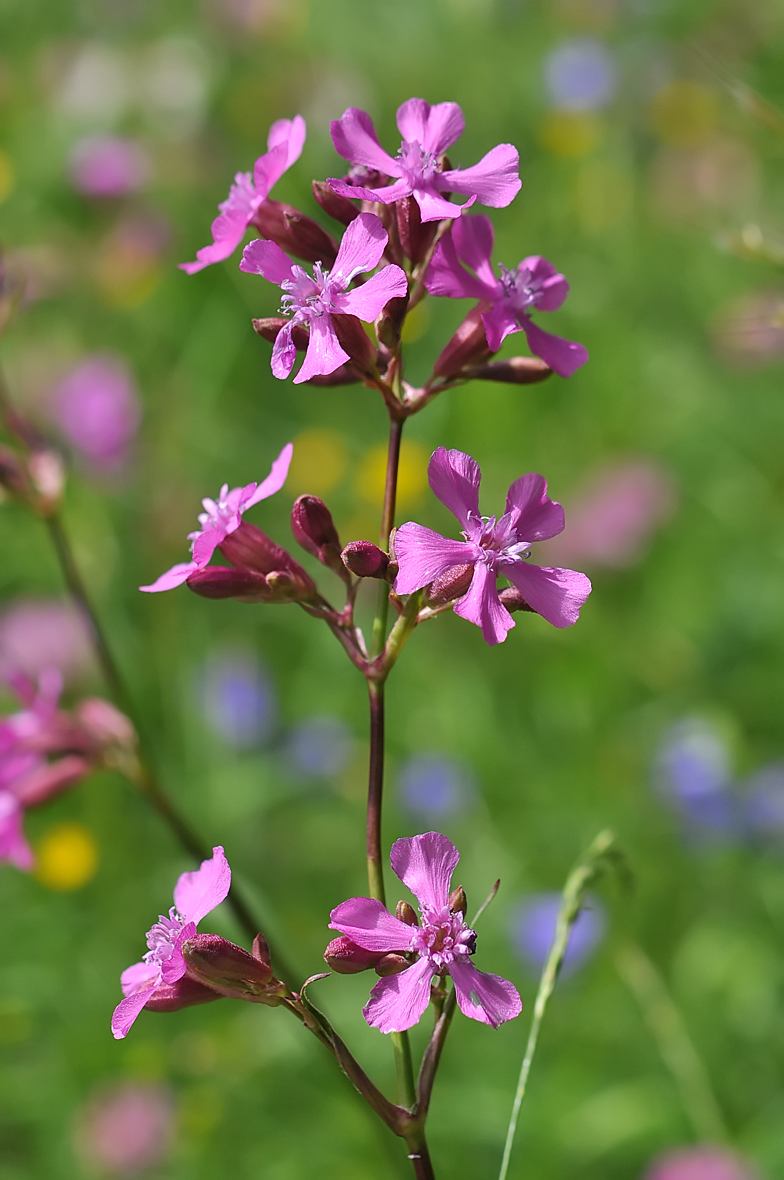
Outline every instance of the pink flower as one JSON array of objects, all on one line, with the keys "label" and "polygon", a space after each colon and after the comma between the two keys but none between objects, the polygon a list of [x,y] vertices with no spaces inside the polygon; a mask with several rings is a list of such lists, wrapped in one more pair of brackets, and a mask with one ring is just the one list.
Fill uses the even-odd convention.
[{"label": "pink flower", "polygon": [[[489,348],[495,353],[507,335],[524,330],[531,352],[543,359],[560,376],[569,377],[588,360],[588,352],[583,346],[544,331],[533,322],[530,313],[535,310],[555,311],[563,304],[570,288],[566,280],[546,259],[539,256],[526,257],[513,271],[501,266],[501,278],[496,278],[491,263],[494,234],[492,223],[484,214],[462,217],[440,241],[426,276],[426,287],[430,294],[455,298],[475,298],[482,301],[482,318]],[[473,275],[461,263],[471,268]]]},{"label": "pink flower", "polygon": [[198,518],[202,528],[188,535],[191,545],[193,557],[190,562],[177,564],[160,576],[153,584],[139,588],[146,592],[159,592],[179,586],[198,570],[207,566],[215,550],[223,540],[239,528],[243,514],[246,510],[277,492],[285,484],[294,446],[288,442],[273,463],[269,476],[259,484],[251,483],[242,488],[235,488],[229,491],[228,484],[223,484],[217,502],[207,497],[202,502],[205,510]]},{"label": "pink flower", "polygon": [[333,313],[351,315],[372,323],[391,299],[405,295],[408,288],[406,276],[400,267],[389,264],[356,289],[349,291],[348,286],[358,274],[372,270],[380,261],[389,238],[377,216],[363,212],[346,229],[332,271],[323,271],[320,263],[315,264],[312,279],[301,266],[294,264],[275,242],[257,239],[247,245],[239,268],[245,272],[258,274],[279,285],[285,293],[282,300],[292,318],[278,332],[272,352],[271,363],[273,375],[280,379],[287,378],[297,357],[291,333],[296,325],[307,325],[311,331],[304,363],[294,381],[300,383],[319,375],[329,375],[351,358],[339,343],[332,317]]},{"label": "pink flower", "polygon": [[505,575],[532,609],[558,628],[574,624],[592,586],[584,574],[567,569],[534,566],[526,564],[532,542],[544,540],[564,530],[564,514],[561,505],[547,497],[544,477],[534,473],[523,475],[509,487],[504,514],[499,519],[479,515],[480,468],[473,458],[459,451],[439,447],[430,459],[428,477],[432,491],[458,519],[463,528],[463,541],[454,541],[411,521],[398,528],[395,538],[395,550],[400,569],[394,586],[397,594],[408,594],[426,586],[455,566],[473,566],[473,576],[467,592],[455,603],[455,613],[482,628],[484,638],[490,645],[505,641],[507,631],[516,625],[501,601],[496,586],[497,574]]},{"label": "pink flower", "polygon": [[126,365],[120,358],[99,355],[88,359],[71,372],[55,391],[52,400],[52,412],[60,428],[68,439],[87,459],[104,468],[115,468],[122,464],[128,448],[138,429],[141,417],[141,410],[133,379]]},{"label": "pink flower", "polygon": [[475,951],[476,933],[465,924],[463,913],[449,910],[450,880],[460,857],[456,848],[443,834],[431,832],[397,840],[390,851],[393,870],[420,902],[422,924],[411,926],[391,915],[379,901],[367,898],[352,898],[332,910],[330,928],[341,932],[360,948],[381,954],[394,953],[412,957],[411,965],[398,974],[388,975],[375,985],[363,1013],[368,1023],[385,1033],[405,1031],[419,1021],[429,1004],[432,977],[452,975],[459,1006],[465,1015],[494,1027],[519,1015],[522,1005],[517,991],[508,980],[477,970],[469,960]]},{"label": "pink flower", "polygon": [[96,135],[86,137],[78,141],[72,150],[69,162],[71,179],[75,189],[88,196],[102,198],[120,197],[144,187],[150,172],[150,161],[145,151],[138,143],[115,136]]},{"label": "pink flower", "polygon": [[20,599],[0,614],[0,668],[5,664],[35,679],[47,667],[53,666],[59,669],[66,680],[81,675],[91,664],[91,646],[89,633],[82,615],[72,606],[54,599]]},{"label": "pink flower", "polygon": [[172,1095],[168,1088],[151,1083],[125,1083],[93,1097],[80,1114],[76,1135],[77,1146],[87,1161],[102,1172],[123,1175],[134,1175],[153,1168],[163,1162],[169,1150],[175,1131],[175,1109]]},{"label": "pink flower", "polygon": [[227,200],[219,205],[220,215],[212,222],[213,243],[197,251],[197,261],[178,264],[187,274],[194,274],[210,264],[224,260],[230,256],[239,244],[259,207],[266,199],[277,180],[294,164],[301,154],[306,134],[305,120],[298,114],[293,120],[280,119],[273,124],[268,135],[268,151],[256,160],[252,178],[250,173],[237,173]]},{"label": "pink flower", "polygon": [[[112,1031],[116,1040],[124,1038],[144,1006],[158,998],[168,998],[173,986],[184,980],[187,968],[180,948],[185,941],[195,935],[198,923],[226,898],[231,884],[231,871],[221,846],[213,848],[213,856],[203,862],[198,870],[181,874],[174,891],[174,905],[167,916],[161,916],[147,934],[148,950],[141,961],[122,972],[121,983],[124,998],[115,1010],[112,1019]],[[187,981],[198,987],[196,981]]]},{"label": "pink flower", "polygon": [[756,1180],[758,1173],[733,1153],[721,1148],[698,1146],[669,1153],[659,1158],[645,1174],[645,1180]]},{"label": "pink flower", "polygon": [[[462,211],[478,200],[486,206],[503,207],[509,205],[521,187],[518,152],[512,145],[502,144],[495,147],[475,165],[466,169],[443,169],[442,156],[464,131],[464,119],[460,107],[451,101],[432,106],[422,99],[412,98],[397,110],[397,124],[403,141],[395,159],[380,146],[371,117],[358,108],[349,108],[340,119],[331,124],[333,142],[338,153],[354,165],[371,169],[396,180],[385,187],[367,189],[332,178],[328,182],[335,192],[346,197],[390,204],[412,194],[418,203],[422,222],[460,217]],[[471,198],[462,206],[451,203],[441,193],[466,194]]]}]

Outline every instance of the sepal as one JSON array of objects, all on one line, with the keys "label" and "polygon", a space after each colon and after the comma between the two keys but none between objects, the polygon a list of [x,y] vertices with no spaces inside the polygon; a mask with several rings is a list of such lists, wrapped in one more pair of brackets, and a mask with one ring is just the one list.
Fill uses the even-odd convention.
[{"label": "sepal", "polygon": [[272,200],[265,200],[259,207],[250,223],[258,229],[263,238],[273,241],[285,251],[309,263],[321,262],[328,270],[334,265],[338,250],[337,243],[319,224],[290,205]]},{"label": "sepal", "polygon": [[528,384],[537,383],[551,376],[553,371],[543,360],[537,357],[517,356],[503,360],[493,361],[470,368],[464,375],[468,378],[515,384]]},{"label": "sepal", "polygon": [[335,220],[347,227],[359,214],[360,210],[347,198],[336,193],[327,182],[314,180],[312,186],[314,197],[317,202],[326,213]]},{"label": "sepal", "polygon": [[360,947],[349,938],[345,936],[341,936],[332,940],[326,948],[323,957],[330,968],[337,973],[344,974],[355,974],[374,968],[378,962],[385,957],[385,953],[370,951]]},{"label": "sepal", "polygon": [[484,325],[481,317],[482,311],[487,309],[487,305],[479,304],[468,313],[438,357],[434,366],[434,375],[443,378],[458,377],[469,366],[474,366],[492,357],[492,352],[488,344]]},{"label": "sepal", "polygon": [[182,943],[181,949],[190,977],[223,996],[278,1006],[289,993],[285,985],[275,977],[270,967],[240,947],[215,934],[206,933],[195,935]]}]

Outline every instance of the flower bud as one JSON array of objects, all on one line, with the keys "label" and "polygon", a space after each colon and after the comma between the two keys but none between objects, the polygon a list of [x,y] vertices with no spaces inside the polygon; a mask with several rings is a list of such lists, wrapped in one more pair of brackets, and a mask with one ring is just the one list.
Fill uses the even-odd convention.
[{"label": "flower bud", "polygon": [[310,263],[321,262],[328,269],[334,265],[338,249],[337,243],[320,225],[290,205],[267,199],[261,203],[250,223],[259,230],[263,238],[272,240],[284,250]]},{"label": "flower bud", "polygon": [[[251,571],[265,575],[269,585],[271,575],[287,572],[293,592],[289,597],[297,599],[313,597],[317,592],[316,585],[307,573],[286,550],[276,544],[261,530],[247,521],[242,521],[238,528],[223,540],[218,547],[221,553],[240,570]],[[282,582],[278,578],[278,587],[282,588]]]},{"label": "flower bud", "polygon": [[391,299],[386,305],[375,322],[375,327],[377,338],[381,344],[391,349],[395,348],[400,338],[400,334],[408,307],[408,294]]},{"label": "flower bud", "polygon": [[465,916],[467,908],[466,894],[462,886],[452,889],[449,895],[448,902],[449,910],[454,914],[460,913]]},{"label": "flower bud", "polygon": [[373,968],[384,957],[383,953],[369,951],[360,947],[349,938],[345,936],[341,936],[332,940],[325,950],[323,957],[330,968],[334,971],[341,974],[354,974]]},{"label": "flower bud", "polygon": [[518,611],[528,611],[532,613],[536,613],[532,607],[525,601],[517,588],[513,587],[507,587],[500,592],[499,598],[503,606],[511,613]]},{"label": "flower bud", "polygon": [[353,364],[364,373],[375,373],[377,365],[377,350],[364,328],[361,321],[355,316],[346,314],[333,312],[331,318],[336,335],[341,346],[349,355]]},{"label": "flower bud", "polygon": [[272,595],[265,577],[257,572],[249,570],[217,566],[209,566],[192,573],[185,582],[188,588],[202,597],[213,599],[237,598],[246,602],[271,602]]},{"label": "flower bud", "polygon": [[505,360],[495,361],[473,367],[464,374],[471,379],[477,379],[516,384],[526,384],[537,383],[551,376],[553,371],[542,359],[535,357],[516,356]]},{"label": "flower bud", "polygon": [[294,503],[291,514],[291,528],[296,541],[323,564],[338,574],[344,581],[348,581],[346,570],[341,561],[341,543],[331,514],[325,503],[317,497],[310,495],[301,495]]},{"label": "flower bud", "polygon": [[145,1004],[146,1009],[158,1012],[170,1012],[179,1010],[186,1007],[216,1000],[223,998],[220,993],[204,985],[186,974],[172,984],[160,983]]},{"label": "flower bud", "polygon": [[422,261],[433,241],[439,225],[438,220],[422,224],[418,203],[412,196],[401,198],[395,203],[399,238],[403,252],[414,264]]},{"label": "flower bud", "polygon": [[32,451],[27,463],[28,473],[35,489],[40,495],[40,508],[45,512],[49,512],[58,506],[63,494],[65,483],[65,470],[62,458],[56,451],[48,449]]},{"label": "flower bud", "polygon": [[390,558],[381,548],[370,541],[364,540],[350,542],[344,549],[341,555],[342,561],[348,571],[361,578],[370,578],[385,579],[390,565]]},{"label": "flower bud", "polygon": [[101,698],[88,698],[80,703],[76,711],[78,722],[93,742],[99,747],[115,745],[128,749],[134,748],[137,740],[134,728],[130,720],[109,702]]},{"label": "flower bud", "polygon": [[435,579],[426,590],[427,602],[429,606],[441,606],[463,596],[467,591],[471,584],[474,568],[473,564],[452,566]]},{"label": "flower bud", "polygon": [[15,781],[13,792],[20,804],[24,807],[36,806],[56,794],[76,784],[92,771],[93,765],[89,759],[80,755],[70,754],[55,761],[40,765]]},{"label": "flower bud", "polygon": [[[283,317],[267,317],[252,320],[253,329],[267,341],[274,343],[279,332],[289,321]],[[295,324],[292,329],[292,341],[297,351],[306,351],[309,343],[309,332],[302,324]]]},{"label": "flower bud", "polygon": [[406,900],[399,900],[395,909],[395,917],[400,921],[412,926],[419,926],[419,921],[416,912],[412,906]]},{"label": "flower bud", "polygon": [[388,953],[376,964],[374,970],[379,976],[384,977],[399,973],[411,966],[411,962],[402,955],[392,953]]},{"label": "flower bud", "polygon": [[481,318],[481,311],[487,309],[488,304],[477,304],[468,314],[440,354],[434,366],[434,374],[439,377],[448,378],[460,375],[467,366],[480,363],[491,357],[492,353],[488,345],[484,325]]},{"label": "flower bud", "polygon": [[347,226],[359,215],[359,208],[347,198],[336,193],[327,182],[314,180],[312,184],[313,193],[317,202],[329,216]]},{"label": "flower bud", "polygon": [[269,967],[243,949],[217,935],[207,933],[197,934],[183,942],[181,949],[190,977],[227,997],[247,1000],[277,1006],[288,989],[276,978]]},{"label": "flower bud", "polygon": [[257,959],[263,964],[269,967],[271,962],[271,955],[269,946],[263,933],[260,932],[255,936],[252,948],[252,956]]},{"label": "flower bud", "polygon": [[302,384],[318,387],[334,387],[359,383],[362,379],[361,374],[353,364],[349,362],[340,366],[330,374],[314,376]]}]

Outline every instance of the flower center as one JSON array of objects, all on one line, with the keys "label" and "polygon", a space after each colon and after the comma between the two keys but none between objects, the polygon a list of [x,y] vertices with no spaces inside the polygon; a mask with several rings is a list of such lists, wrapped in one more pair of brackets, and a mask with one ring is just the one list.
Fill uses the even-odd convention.
[{"label": "flower center", "polygon": [[343,291],[343,286],[339,280],[331,278],[329,270],[323,270],[321,262],[315,262],[313,269],[313,277],[307,274],[303,267],[296,265],[292,267],[292,278],[283,282],[280,287],[284,292],[281,311],[285,314],[290,314],[299,322],[309,322],[315,318],[319,318],[335,309],[334,298]]},{"label": "flower center", "polygon": [[159,915],[159,919],[147,933],[147,943],[149,950],[142,956],[145,962],[153,964],[159,964],[170,958],[175,946],[177,938],[183,929],[185,922],[174,906],[169,909],[168,917]]},{"label": "flower center", "polygon": [[540,300],[543,292],[543,283],[541,279],[533,279],[530,269],[521,266],[514,270],[509,270],[502,264],[498,264],[501,271],[501,280],[504,296],[510,299],[518,312],[530,307],[536,307]]},{"label": "flower center", "polygon": [[501,557],[505,560],[522,561],[529,557],[531,546],[529,542],[519,540],[510,520],[506,514],[497,521],[495,516],[485,517],[478,517],[469,512],[466,530],[461,533],[466,542],[477,545],[482,551],[477,558],[493,568]]},{"label": "flower center", "polygon": [[445,970],[453,961],[467,962],[470,955],[474,955],[476,942],[476,933],[466,925],[461,914],[452,914],[448,907],[444,907],[440,912],[423,912],[423,925],[412,929],[412,936],[410,950],[429,960],[436,971]]},{"label": "flower center", "polygon": [[418,140],[408,142],[403,140],[397,157],[406,173],[406,179],[413,186],[416,181],[429,179],[439,170],[437,158],[431,153],[424,152]]}]

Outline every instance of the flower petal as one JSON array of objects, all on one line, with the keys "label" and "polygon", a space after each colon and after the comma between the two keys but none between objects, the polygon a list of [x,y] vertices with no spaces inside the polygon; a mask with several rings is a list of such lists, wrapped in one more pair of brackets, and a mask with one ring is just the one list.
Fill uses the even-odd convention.
[{"label": "flower petal", "polygon": [[331,132],[333,143],[337,152],[351,163],[362,165],[377,170],[386,175],[393,176],[400,176],[400,164],[384,151],[378,140],[373,121],[367,113],[357,108],[348,108],[340,119],[331,123]]},{"label": "flower petal", "polygon": [[466,221],[475,220],[469,217],[461,218],[453,223],[452,229],[439,242],[426,275],[426,289],[432,295],[453,298],[474,298],[482,300],[493,299],[496,293],[497,282],[489,287],[478,278],[470,274],[460,263],[454,239],[454,231]]},{"label": "flower petal", "polygon": [[472,963],[463,963],[453,962],[448,970],[454,981],[458,1004],[464,1015],[495,1027],[518,1016],[522,1009],[522,1002],[516,989],[510,982],[499,976],[479,971]]},{"label": "flower petal", "polygon": [[508,206],[522,187],[519,175],[519,153],[511,144],[501,144],[492,149],[476,164],[468,168],[452,170],[441,173],[438,178],[439,189],[464,194],[472,194],[485,205],[498,208]]},{"label": "flower petal", "polygon": [[124,996],[131,996],[139,991],[154,989],[158,984],[160,977],[160,969],[158,965],[144,962],[138,962],[121,973],[121,988]]},{"label": "flower petal", "polygon": [[591,592],[591,581],[582,573],[567,569],[535,566],[524,563],[515,563],[502,566],[502,571],[520,592],[528,604],[554,626],[563,628],[574,624],[579,617],[580,609]]},{"label": "flower petal", "polygon": [[441,911],[448,901],[451,878],[459,859],[459,852],[453,843],[445,836],[436,832],[430,832],[410,838],[400,838],[393,844],[390,854],[392,868],[396,874],[418,899],[423,910]]},{"label": "flower petal", "polygon": [[370,1026],[377,1028],[383,1033],[402,1032],[417,1024],[426,1010],[430,1001],[430,985],[434,970],[428,958],[422,958],[406,970],[398,974],[382,978],[372,989],[370,998],[362,1013]]},{"label": "flower petal", "polygon": [[532,542],[545,540],[555,536],[564,530],[564,511],[562,505],[547,496],[547,483],[543,476],[535,473],[530,473],[520,477],[510,485],[507,496],[505,514],[511,518],[511,523],[519,539]]},{"label": "flower petal", "polygon": [[409,182],[405,179],[397,180],[392,184],[373,189],[349,184],[341,179],[335,178],[328,178],[328,182],[333,191],[347,198],[389,204],[411,194],[413,190]]},{"label": "flower petal", "polygon": [[139,587],[142,592],[158,592],[168,590],[180,585],[194,572],[200,567],[194,561],[179,563],[161,575],[153,584]]},{"label": "flower petal", "polygon": [[521,262],[519,270],[528,270],[532,280],[542,284],[542,292],[536,304],[537,309],[543,311],[555,311],[562,305],[569,291],[569,284],[564,275],[558,273],[553,265],[546,259],[541,256],[529,256]]},{"label": "flower petal", "polygon": [[162,959],[160,972],[162,981],[167,985],[174,984],[186,974],[187,966],[181,948],[183,942],[195,936],[197,931],[195,922],[191,921],[185,924],[180,932],[168,958]]},{"label": "flower petal", "polygon": [[410,947],[412,936],[412,927],[395,918],[378,900],[360,897],[346,900],[330,912],[330,928],[339,931],[365,950],[382,952],[405,951]]},{"label": "flower petal", "polygon": [[374,269],[380,260],[388,241],[388,235],[379,218],[371,213],[360,213],[345,230],[331,275],[332,279],[338,279],[345,289],[356,275]]},{"label": "flower petal", "polygon": [[0,796],[0,862],[8,862],[23,871],[31,871],[35,858],[23,832],[23,810],[18,801],[9,791],[1,791]]},{"label": "flower petal", "polygon": [[470,207],[477,198],[472,197],[462,205],[450,201],[443,197],[436,187],[433,180],[413,188],[413,194],[419,206],[421,222],[426,222],[448,218],[459,218],[464,210]]},{"label": "flower petal", "polygon": [[510,614],[501,603],[496,586],[496,574],[489,566],[479,561],[475,566],[473,579],[467,593],[454,604],[454,613],[480,627],[486,642],[490,645],[495,645],[505,640],[507,632],[516,625]]},{"label": "flower petal", "polygon": [[[194,564],[200,569],[207,565],[211,559],[217,547],[233,529],[224,522],[220,527],[207,529],[195,537],[192,549]],[[232,526],[236,529],[238,521]]]},{"label": "flower petal", "polygon": [[396,117],[397,125],[404,142],[418,141],[424,152],[438,156],[447,150],[464,132],[465,122],[461,108],[455,102],[443,102],[432,106],[421,98],[413,98],[399,106]]},{"label": "flower petal", "polygon": [[260,198],[265,199],[273,186],[284,172],[288,170],[301,154],[306,134],[305,120],[298,114],[293,120],[281,119],[272,124],[268,137],[268,151],[256,161],[254,168],[254,183]]},{"label": "flower petal", "polygon": [[340,311],[356,316],[368,323],[372,323],[391,299],[404,296],[408,289],[408,282],[405,274],[401,268],[393,264],[385,267],[365,283],[342,296],[340,300]]},{"label": "flower petal", "polygon": [[432,454],[428,467],[428,481],[432,491],[443,504],[453,513],[464,528],[468,528],[469,516],[479,519],[479,490],[481,479],[481,470],[475,460],[468,454],[455,450],[446,450],[442,445]]},{"label": "flower petal", "polygon": [[292,262],[284,252],[276,243],[263,239],[254,239],[245,247],[239,269],[247,273],[260,274],[274,284],[280,285],[292,278]]},{"label": "flower petal", "polygon": [[529,346],[534,355],[541,357],[554,371],[563,377],[568,378],[588,360],[589,355],[587,349],[579,343],[570,341],[542,330],[527,317],[523,317],[522,327],[525,331]]},{"label": "flower petal", "polygon": [[397,594],[409,594],[427,585],[451,567],[470,563],[475,557],[476,550],[475,546],[446,538],[430,529],[413,522],[407,522],[396,531],[395,538],[395,551],[399,566],[399,571],[395,583],[395,589]]},{"label": "flower petal", "polygon": [[488,216],[479,214],[461,216],[454,224],[451,231],[458,258],[478,274],[480,278],[494,291],[499,287],[499,283],[492,269],[491,261],[494,239],[494,228]]},{"label": "flower petal", "polygon": [[211,228],[213,243],[197,251],[196,261],[179,264],[179,268],[190,274],[196,273],[208,265],[224,260],[230,256],[242,240],[257,204],[255,190],[251,183],[249,174],[237,173],[226,201],[221,204],[219,216],[213,221]]},{"label": "flower petal", "polygon": [[294,325],[293,321],[288,321],[279,331],[274,341],[271,357],[271,372],[278,379],[284,379],[288,377],[295,363],[297,350],[293,342],[292,332]]},{"label": "flower petal", "polygon": [[273,495],[283,487],[287,477],[293,453],[293,443],[287,443],[273,462],[269,474],[256,488],[252,495],[240,505],[240,511],[243,512],[252,506]]},{"label": "flower petal", "polygon": [[226,859],[222,846],[215,846],[212,857],[203,861],[199,869],[181,874],[174,889],[174,902],[178,912],[186,922],[197,923],[225,899],[229,891],[231,883],[231,870]]},{"label": "flower petal", "polygon": [[155,991],[155,983],[151,987],[137,991],[127,996],[117,1005],[112,1016],[111,1027],[114,1038],[121,1039],[125,1037],[147,1001]]},{"label": "flower petal", "polygon": [[320,317],[314,317],[310,323],[310,338],[304,361],[297,375],[294,379],[294,383],[301,383],[319,375],[328,375],[350,360],[349,354],[340,346],[330,315],[326,314]]},{"label": "flower petal", "polygon": [[482,320],[485,328],[488,345],[493,352],[497,352],[506,336],[521,330],[521,326],[511,306],[511,301],[501,294],[496,300],[490,310],[482,313]]}]

